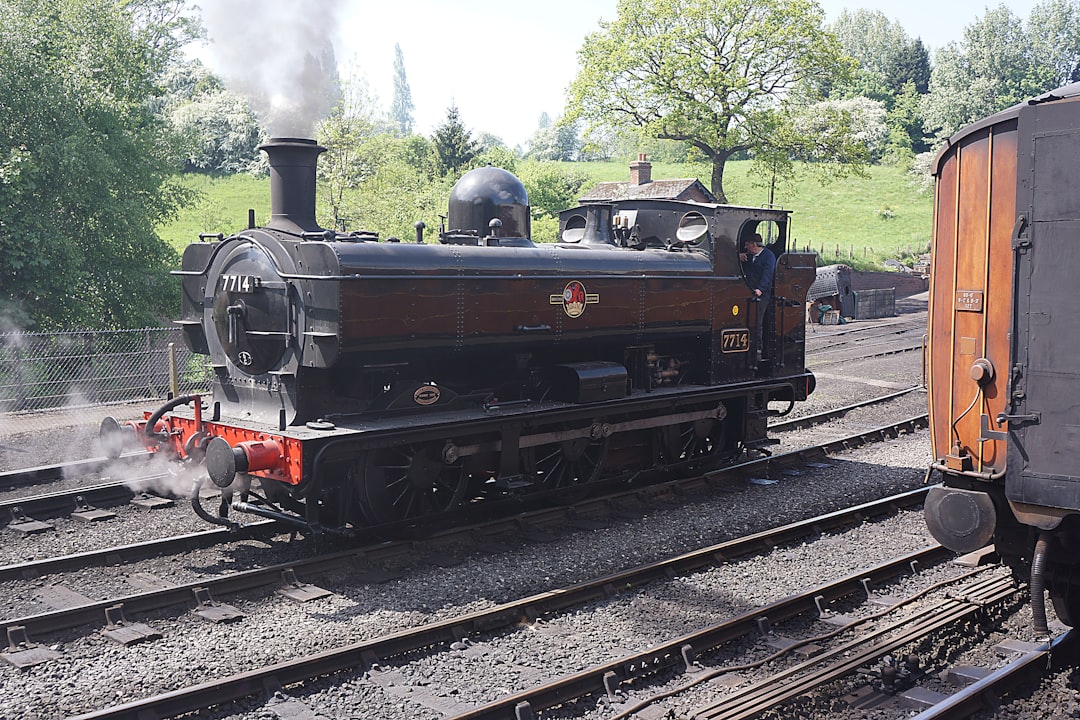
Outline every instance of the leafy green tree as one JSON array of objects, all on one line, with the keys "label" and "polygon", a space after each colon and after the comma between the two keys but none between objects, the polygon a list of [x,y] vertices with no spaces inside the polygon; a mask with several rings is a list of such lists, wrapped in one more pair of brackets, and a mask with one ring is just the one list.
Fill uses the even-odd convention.
[{"label": "leafy green tree", "polygon": [[130,18],[134,39],[138,46],[146,48],[147,52],[144,57],[148,62],[147,70],[151,76],[160,77],[174,61],[193,40],[205,38],[205,31],[198,18],[193,12],[189,0],[124,0],[116,3]]},{"label": "leafy green tree", "polygon": [[575,165],[546,161],[524,161],[514,171],[525,187],[529,199],[531,211],[531,235],[534,242],[553,242],[557,240],[558,230],[558,212],[575,205],[582,186],[590,179],[585,172]]},{"label": "leafy green tree", "polygon": [[407,136],[412,133],[414,125],[413,113],[414,107],[411,97],[411,91],[406,76],[402,51],[399,44],[395,42],[394,77],[394,91],[390,113],[391,118],[401,136]]},{"label": "leafy green tree", "polygon": [[1053,41],[1063,45],[1055,51],[1043,46],[1047,40],[1037,35],[1049,32],[1059,19],[1053,12],[1061,11],[1061,29],[1076,25],[1076,3],[1057,3],[1051,0],[1032,11],[1032,21],[1026,29],[1023,22],[1004,5],[988,10],[985,15],[966,27],[961,42],[948,44],[936,54],[929,92],[922,105],[929,130],[941,141],[964,125],[1054,88],[1070,76],[1080,55],[1080,36],[1055,35]]},{"label": "leafy green tree", "polygon": [[449,187],[439,171],[434,144],[420,135],[397,136],[398,127],[384,122],[380,114],[377,101],[364,80],[358,76],[346,79],[342,86],[342,99],[331,115],[319,124],[315,137],[328,150],[321,156],[318,166],[319,185],[317,216],[321,225],[348,231],[365,229],[404,239],[414,238],[414,223],[422,220],[429,229],[437,228],[438,214],[444,213]]},{"label": "leafy green tree", "polygon": [[829,28],[837,37],[845,53],[857,62],[857,68],[847,83],[836,83],[826,89],[827,94],[834,98],[863,96],[886,102],[891,90],[886,70],[892,59],[906,43],[907,35],[899,23],[890,21],[883,12],[860,9],[851,12],[845,8]]},{"label": "leafy green tree", "polygon": [[[851,66],[834,35],[822,28],[823,12],[814,0],[619,0],[617,20],[601,23],[601,31],[589,35],[578,53],[580,70],[572,84],[566,120],[587,119],[594,126],[637,127],[652,137],[688,142],[712,164],[711,189],[718,198],[726,202],[723,180],[726,161],[739,153],[765,151],[777,156],[784,151],[775,145],[779,138],[795,139],[791,132],[776,132],[789,115],[785,110],[800,87],[823,87],[845,77]],[[818,160],[832,163],[859,162],[859,158],[829,153],[849,146],[831,144]]]},{"label": "leafy green tree", "polygon": [[462,122],[456,103],[448,109],[446,118],[442,124],[435,129],[433,140],[438,161],[438,166],[441,173],[446,174],[455,173],[467,166],[478,153],[477,144]]},{"label": "leafy green tree", "polygon": [[922,110],[922,96],[917,91],[914,83],[908,82],[895,98],[887,114],[886,121],[889,133],[887,154],[891,155],[890,160],[897,161],[910,159],[912,155],[928,151],[930,146],[924,131],[924,122]]},{"label": "leafy green tree", "polygon": [[1039,62],[1048,78],[1048,85],[1055,87],[1080,80],[1080,3],[1076,0],[1045,0],[1033,8],[1029,16],[1027,29],[1031,56]]},{"label": "leafy green tree", "polygon": [[482,154],[496,148],[507,148],[506,144],[500,137],[489,132],[483,131],[478,134],[475,140],[475,149],[478,154]]},{"label": "leafy green tree", "polygon": [[[355,144],[346,155],[339,155],[338,160],[343,163],[350,159],[363,168],[363,172],[352,176],[333,201],[318,209],[319,221],[323,226],[349,230],[363,229],[379,232],[381,236],[410,240],[415,237],[414,223],[421,221],[426,224],[428,241],[437,229],[440,215],[444,215],[452,180],[437,173],[434,148],[425,138],[415,135],[400,139],[390,132],[380,131],[369,134],[359,133],[355,136]],[[319,170],[321,181],[320,196],[326,196],[333,186],[323,170]],[[335,140],[324,132],[325,124],[318,137],[324,145]],[[320,167],[332,153],[339,153],[340,148],[330,148],[320,162]]]},{"label": "leafy green tree", "polygon": [[514,151],[511,150],[504,145],[498,145],[489,147],[475,157],[470,164],[470,168],[476,168],[491,165],[505,170],[511,173],[516,173],[518,158]]},{"label": "leafy green tree", "polygon": [[167,269],[176,262],[175,253],[154,233],[154,226],[172,213],[184,195],[170,180],[175,154],[167,128],[151,111],[160,94],[160,70],[166,67],[176,46],[172,29],[154,28],[152,16],[135,12],[169,3],[134,3],[134,10],[112,0],[0,0],[0,131],[0,311],[24,327],[55,329],[78,327],[114,328],[159,322],[176,311],[177,292]]},{"label": "leafy green tree", "polygon": [[888,152],[890,159],[901,160],[926,149],[922,114],[919,108],[918,96],[927,93],[931,69],[928,52],[920,39],[911,39],[898,22],[890,21],[882,11],[858,10],[852,11],[844,10],[829,28],[837,35],[845,52],[859,64],[850,82],[833,84],[828,90],[829,97],[838,99],[862,96],[882,102],[888,113],[887,123],[889,127]]},{"label": "leafy green tree", "polygon": [[396,237],[408,241],[415,237],[414,224],[419,220],[425,222],[429,242],[438,225],[439,216],[446,214],[446,205],[451,183],[449,178],[434,178],[408,160],[417,148],[408,138],[398,138],[389,133],[379,133],[368,138],[361,147],[360,154],[369,159],[371,172],[345,200],[344,209],[350,228],[367,229],[380,232],[383,238]]},{"label": "leafy green tree", "polygon": [[850,11],[845,9],[830,27],[839,40],[845,53],[857,61],[858,66],[850,84],[839,84],[829,89],[829,96],[842,98],[861,95],[885,102],[891,108],[893,98],[911,81],[919,93],[926,93],[930,72],[929,54],[920,39],[911,39],[898,22],[890,21],[883,12],[861,9]]},{"label": "leafy green tree", "polygon": [[423,136],[414,134],[404,139],[402,147],[403,160],[416,170],[420,176],[433,180],[438,177],[438,160],[433,141]]},{"label": "leafy green tree", "polygon": [[530,141],[527,157],[538,160],[571,161],[578,160],[583,146],[579,131],[579,123],[572,121],[560,122],[538,129]]},{"label": "leafy green tree", "polygon": [[917,94],[923,95],[928,91],[931,72],[931,64],[928,50],[919,37],[905,43],[896,54],[890,57],[884,69],[885,76],[888,80],[889,86],[894,96],[903,92],[906,85],[911,84]]},{"label": "leafy green tree", "polygon": [[545,214],[550,217],[557,218],[559,212],[575,205],[581,189],[589,178],[588,174],[574,166],[563,165],[552,162],[534,162],[523,165],[520,170],[520,178],[528,193],[534,216]]},{"label": "leafy green tree", "polygon": [[[783,108],[783,117],[778,116],[772,129],[773,142],[755,152],[753,159],[759,185],[768,185],[774,189],[779,185],[790,185],[802,173],[811,173],[822,183],[844,176],[850,172],[862,172],[862,165],[881,156],[887,139],[886,112],[883,103],[864,97],[856,97],[843,100],[828,100],[807,104],[790,104]],[[840,156],[858,158],[860,164],[854,168],[820,160]],[[809,161],[797,164],[797,160]]]},{"label": "leafy green tree", "polygon": [[173,65],[165,79],[168,98],[163,111],[180,139],[186,167],[191,170],[231,173],[247,171],[258,154],[257,147],[265,133],[246,99],[227,90],[221,80],[215,76],[200,61]]},{"label": "leafy green tree", "polygon": [[357,189],[367,180],[374,176],[385,161],[385,143],[371,143],[377,129],[375,101],[366,83],[360,79],[355,79],[342,86],[342,99],[329,117],[321,121],[316,131],[317,140],[328,150],[321,156],[317,166],[318,177],[322,187],[319,198],[325,205],[330,227],[345,229],[353,214],[347,210],[349,192]]}]

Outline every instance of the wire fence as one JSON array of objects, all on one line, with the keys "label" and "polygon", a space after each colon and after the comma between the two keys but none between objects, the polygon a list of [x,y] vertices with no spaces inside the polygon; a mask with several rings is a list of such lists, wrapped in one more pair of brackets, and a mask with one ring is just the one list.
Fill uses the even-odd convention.
[{"label": "wire fence", "polygon": [[0,333],[0,410],[9,426],[20,416],[29,416],[62,409],[67,410],[164,399],[170,390],[170,345],[175,356],[181,394],[209,391],[212,376],[205,356],[193,354],[185,347],[179,328],[147,328],[138,330],[47,333]]}]

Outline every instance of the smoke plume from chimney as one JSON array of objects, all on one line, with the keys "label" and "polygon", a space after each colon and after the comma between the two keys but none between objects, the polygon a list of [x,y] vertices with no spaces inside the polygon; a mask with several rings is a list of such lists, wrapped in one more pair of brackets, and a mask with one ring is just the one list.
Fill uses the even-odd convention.
[{"label": "smoke plume from chimney", "polygon": [[225,79],[232,91],[245,95],[272,136],[285,137],[311,137],[317,121],[327,116],[339,97],[333,36],[339,27],[344,0],[310,0],[306,2],[291,0],[203,0],[200,5],[210,41],[207,64]]}]

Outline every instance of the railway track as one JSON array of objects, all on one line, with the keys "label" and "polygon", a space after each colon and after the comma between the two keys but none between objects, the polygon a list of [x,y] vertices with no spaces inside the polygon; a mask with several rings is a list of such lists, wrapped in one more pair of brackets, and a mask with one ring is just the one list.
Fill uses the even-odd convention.
[{"label": "railway track", "polygon": [[[620,490],[568,506],[559,506],[522,513],[512,512],[514,503],[501,503],[500,512],[484,512],[500,519],[483,523],[467,522],[428,536],[434,547],[465,542],[477,535],[492,537],[520,533],[527,527],[536,536],[552,526],[571,524],[585,518],[602,517],[621,504],[636,503],[647,506],[654,497],[689,494],[707,483],[731,485],[751,477],[762,478],[794,471],[807,463],[823,460],[832,452],[844,451],[871,442],[897,437],[925,426],[926,416],[917,416],[887,426],[863,429],[819,445],[749,460],[693,478],[677,478],[664,483]],[[287,571],[304,576],[325,572],[360,557],[377,560],[414,553],[416,540],[411,536],[407,540],[370,542],[338,553],[323,555],[221,577],[206,578],[170,588],[153,587],[142,593],[118,595],[107,600],[92,602],[72,589],[66,589],[53,601],[72,606],[41,614],[5,621],[4,626],[20,626],[33,636],[100,622],[109,608],[120,603],[131,611],[145,612],[185,603],[200,587],[215,596],[279,584]],[[273,521],[256,521],[237,534],[221,529],[118,546],[0,566],[0,583],[48,577],[53,587],[63,587],[62,573],[129,564],[140,560],[252,538],[268,539],[276,533]],[[378,537],[400,535],[414,530],[406,523],[383,526],[373,534]],[[792,421],[793,429],[809,425],[805,418]],[[16,588],[8,588],[9,597],[18,593]]]},{"label": "railway track", "polygon": [[915,720],[966,720],[985,710],[990,709],[997,703],[997,698],[1003,698],[1018,687],[1029,686],[1037,682],[1050,672],[1070,669],[1080,663],[1080,634],[1075,630],[1070,630],[1022,653],[1015,660],[965,687],[915,716]]},{"label": "railway track", "polygon": [[920,598],[928,589],[901,600],[888,609],[847,623],[828,633],[792,642],[765,657],[739,664],[708,667],[699,658],[720,645],[756,633],[799,614],[821,612],[826,601],[864,591],[869,583],[884,582],[906,571],[905,564],[932,561],[938,548],[933,547],[822,585],[802,593],[673,640],[661,646],[586,671],[454,716],[455,720],[494,720],[509,717],[511,711],[519,715],[526,706],[531,710],[565,704],[572,693],[603,692],[617,698],[620,685],[671,667],[689,677],[687,682],[620,710],[613,719],[627,718],[660,701],[676,696],[689,688],[726,674],[759,668],[793,656],[798,658],[797,651],[813,646],[814,656],[807,660],[797,660],[784,669],[738,688],[717,701],[695,708],[687,714],[696,720],[747,720],[811,692],[815,692],[949,625],[963,620],[1016,593],[1012,581],[999,575],[987,580],[973,582],[957,591],[967,599],[945,598],[921,608],[917,614],[859,632],[852,638],[825,650],[817,645],[869,624]]},{"label": "railway track", "polygon": [[125,453],[120,458],[112,459],[100,457],[4,471],[0,472],[0,487],[5,491],[53,482],[68,477],[91,477],[107,469],[128,466],[137,467],[145,462],[151,457],[148,453]]},{"label": "railway track", "polygon": [[855,347],[865,344],[896,343],[897,341],[906,344],[911,340],[921,341],[921,337],[926,331],[927,318],[925,313],[914,313],[889,319],[884,319],[869,323],[854,323],[842,325],[808,325],[809,331],[806,335],[807,351],[808,357],[814,357],[841,348]]},{"label": "railway track", "polygon": [[[808,696],[843,695],[845,678],[863,682],[860,691],[844,698],[856,709],[905,697],[919,698],[928,709],[919,718],[967,718],[983,707],[988,692],[1002,693],[1019,682],[1029,682],[1044,670],[1053,652],[1060,658],[1072,641],[1068,634],[1030,652],[966,689],[931,704],[932,690],[918,694],[918,679],[940,668],[923,667],[904,651],[948,632],[963,632],[1000,608],[1016,602],[1021,591],[1002,569],[948,567],[945,579],[921,578],[926,568],[944,568],[941,561],[952,556],[935,545],[921,548],[683,634],[552,679],[539,672],[534,683],[490,702],[472,705],[455,700],[437,680],[413,685],[408,679],[434,664],[455,665],[495,654],[510,634],[551,632],[584,605],[605,603],[656,584],[670,583],[712,565],[735,562],[744,555],[784,548],[806,533],[817,537],[833,529],[842,512],[675,558],[412,629],[354,643],[78,716],[78,720],[168,717],[219,706],[269,694],[288,713],[313,713],[304,701],[305,684],[318,679],[324,685],[343,674],[343,681],[373,685],[392,693],[407,694],[411,703],[458,720],[526,718],[559,706],[561,716],[575,716],[601,699],[609,720],[623,720],[652,707],[651,717],[668,717],[673,708],[694,720],[756,718],[775,708],[776,717],[814,716],[786,706]],[[804,617],[817,618],[812,625],[828,629],[799,637],[785,635],[785,624]],[[703,702],[691,691],[731,676],[739,680],[728,690],[710,692],[721,697]],[[898,577],[918,588],[899,596],[891,595]],[[852,508],[878,516],[882,508]],[[895,500],[903,507],[917,495]]]},{"label": "railway track", "polygon": [[[379,667],[420,652],[447,651],[478,635],[503,631],[568,612],[585,603],[618,594],[630,594],[650,583],[665,582],[706,568],[883,517],[918,506],[925,492],[919,490],[687,553],[658,562],[419,627],[357,643],[350,643],[327,651],[110,708],[88,713],[80,718],[116,718],[169,717],[262,693],[265,688],[284,687],[324,675],[357,669],[378,672]],[[875,584],[911,571],[913,563],[929,564],[950,555],[937,545],[906,555],[891,563],[867,569],[827,585],[816,587],[799,597],[754,610],[673,645],[656,648],[597,667],[529,693],[530,701],[514,697],[462,717],[508,717],[500,711],[528,701],[535,709],[567,701],[569,688],[581,694],[613,688],[612,672],[617,674],[620,683],[649,675],[687,660],[760,625],[763,616],[775,623],[866,588],[866,579]],[[279,572],[279,568],[266,568],[267,575]]]},{"label": "railway track", "polygon": [[815,325],[815,330],[807,335],[807,367],[812,370],[860,360],[865,360],[912,352],[921,351],[926,330],[926,316],[921,314],[899,318],[894,323],[868,325],[826,326],[824,331]]}]

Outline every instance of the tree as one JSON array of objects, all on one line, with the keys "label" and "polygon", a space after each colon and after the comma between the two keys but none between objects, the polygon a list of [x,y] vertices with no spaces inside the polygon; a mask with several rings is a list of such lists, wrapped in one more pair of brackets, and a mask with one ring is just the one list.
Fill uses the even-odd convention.
[{"label": "tree", "polygon": [[408,136],[413,132],[414,120],[412,114],[414,107],[411,97],[411,91],[406,76],[402,52],[399,44],[395,43],[394,76],[394,92],[390,112],[391,118],[401,136]]},{"label": "tree", "polygon": [[536,242],[557,242],[559,229],[558,212],[575,205],[580,189],[589,179],[587,173],[576,166],[543,161],[526,163],[518,169],[517,174],[527,191],[531,209],[531,237]]},{"label": "tree", "polygon": [[898,52],[889,59],[884,70],[887,79],[891,90],[894,96],[902,93],[905,86],[911,84],[917,94],[924,94],[928,91],[931,72],[931,66],[929,52],[920,39],[916,38],[905,43]]},{"label": "tree", "polygon": [[961,41],[944,46],[936,55],[928,94],[923,103],[923,111],[929,127],[941,141],[965,125],[1054,88],[1071,78],[1080,58],[1080,34],[1076,34],[1079,13],[1076,2],[1050,0],[1033,9],[1028,27],[1004,5],[988,10],[985,15],[966,27]]},{"label": "tree", "polygon": [[539,160],[572,161],[578,160],[583,144],[579,136],[579,124],[573,121],[565,122],[560,121],[538,129],[529,142],[529,149],[527,157]]},{"label": "tree", "polygon": [[837,83],[827,89],[827,96],[840,99],[862,95],[885,103],[887,108],[892,109],[893,99],[903,92],[906,83],[914,83],[917,93],[926,93],[930,78],[930,55],[921,40],[909,38],[903,27],[878,10],[843,11],[830,28],[835,33],[844,51],[859,64],[849,82]]},{"label": "tree", "polygon": [[891,91],[886,69],[907,41],[907,35],[899,23],[891,22],[883,12],[860,9],[850,11],[845,8],[829,28],[837,37],[844,52],[859,63],[850,83],[839,83],[827,89],[830,97],[843,98],[861,95],[877,100],[885,101]]},{"label": "tree", "polygon": [[456,104],[452,104],[448,109],[446,118],[442,124],[436,128],[433,138],[440,172],[444,174],[455,173],[467,165],[477,154],[477,146],[471,135],[462,122]]},{"label": "tree", "polygon": [[383,160],[378,145],[373,146],[368,143],[376,132],[376,103],[366,83],[360,78],[352,78],[342,86],[342,98],[329,117],[320,122],[316,130],[316,138],[327,149],[317,165],[318,178],[323,184],[323,190],[319,195],[321,201],[326,203],[331,227],[343,229],[350,219],[346,207],[348,203],[347,192],[358,188],[365,181],[374,176]]},{"label": "tree", "polygon": [[130,19],[132,30],[137,44],[148,49],[146,56],[153,64],[148,69],[152,75],[159,76],[165,72],[169,64],[194,40],[204,38],[205,31],[198,19],[191,14],[190,2],[186,0],[125,0],[119,4]]},{"label": "tree", "polygon": [[476,136],[475,141],[474,148],[477,154],[483,154],[493,149],[500,148],[507,149],[506,143],[499,137],[490,132],[482,131]]},{"label": "tree", "polygon": [[[726,161],[739,152],[764,150],[777,153],[778,123],[785,119],[784,106],[794,101],[796,89],[825,86],[849,74],[851,66],[834,35],[822,28],[823,12],[814,0],[619,0],[617,20],[601,23],[602,31],[589,35],[578,53],[580,70],[572,84],[566,120],[587,119],[595,126],[638,127],[652,137],[688,142],[712,163],[711,191],[725,202],[723,178]],[[823,158],[832,163],[854,159],[839,156]]]},{"label": "tree", "polygon": [[[121,3],[105,0],[0,0],[0,165],[0,310],[21,325],[47,329],[82,327],[111,328],[156,323],[176,311],[177,292],[167,269],[177,261],[175,254],[154,232],[154,225],[170,215],[184,195],[170,180],[175,154],[167,128],[152,112],[161,90],[159,70],[166,66],[175,47],[168,31],[154,32],[146,17],[133,17]],[[137,7],[168,5],[146,2]]]},{"label": "tree", "polygon": [[246,99],[227,90],[221,80],[215,76],[199,61],[195,61],[174,65],[169,71],[165,80],[168,97],[163,112],[181,140],[186,168],[192,170],[231,173],[242,172],[251,168],[253,159],[258,156],[257,147],[264,132]]},{"label": "tree", "polygon": [[783,109],[783,117],[777,117],[771,132],[774,139],[770,145],[757,149],[753,158],[759,185],[775,186],[793,181],[797,175],[795,160],[807,160],[800,166],[803,171],[816,174],[821,182],[846,175],[852,169],[839,164],[819,161],[823,158],[845,156],[859,159],[860,164],[880,157],[887,137],[886,112],[883,103],[864,97],[856,97],[843,100],[827,100],[809,104],[790,104]]},{"label": "tree", "polygon": [[549,217],[557,219],[558,213],[575,205],[580,190],[590,177],[577,166],[564,166],[550,162],[540,162],[524,165],[520,173],[520,178],[527,190],[534,217],[545,214]]},{"label": "tree", "polygon": [[1046,0],[1033,8],[1028,19],[1028,34],[1031,56],[1041,64],[1052,88],[1080,80],[1080,3],[1075,0]]},{"label": "tree", "polygon": [[918,92],[925,93],[929,82],[930,69],[929,54],[920,39],[911,39],[898,22],[890,21],[882,11],[859,10],[852,11],[844,10],[830,27],[839,40],[844,52],[857,61],[858,67],[851,84],[842,84],[830,88],[829,96],[842,98],[861,95],[882,101],[890,108],[894,97],[903,91],[905,84],[913,82]]}]

